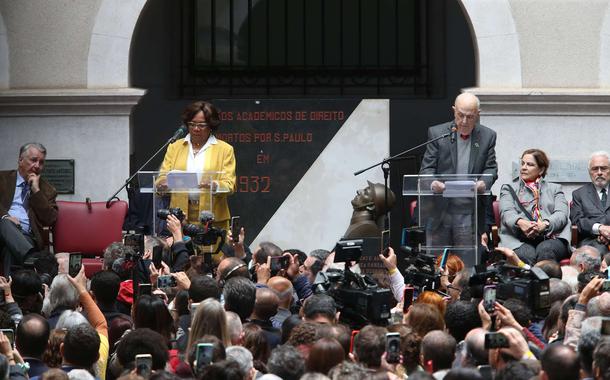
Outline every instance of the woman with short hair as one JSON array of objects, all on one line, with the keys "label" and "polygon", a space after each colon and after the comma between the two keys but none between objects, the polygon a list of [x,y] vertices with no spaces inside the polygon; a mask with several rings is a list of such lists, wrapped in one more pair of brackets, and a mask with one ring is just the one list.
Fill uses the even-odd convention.
[{"label": "woman with short hair", "polygon": [[545,181],[550,162],[545,152],[539,149],[528,149],[521,154],[520,167],[520,175],[510,184],[503,185],[500,194],[500,212],[501,216],[500,237],[500,245],[512,249],[522,261],[532,266],[539,261],[549,259],[559,261],[568,257],[571,234],[568,205],[561,185]]}]

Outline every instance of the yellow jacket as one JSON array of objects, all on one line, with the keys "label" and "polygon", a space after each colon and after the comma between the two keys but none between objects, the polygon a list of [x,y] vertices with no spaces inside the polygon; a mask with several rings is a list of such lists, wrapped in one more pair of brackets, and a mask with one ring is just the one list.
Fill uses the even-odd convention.
[{"label": "yellow jacket", "polygon": [[[222,171],[225,173],[217,175],[214,179],[218,183],[220,187],[229,189],[229,193],[219,193],[214,196],[213,201],[213,207],[212,211],[216,222],[225,221],[230,219],[230,213],[227,201],[227,197],[235,192],[236,188],[236,181],[235,168],[236,164],[233,147],[224,141],[218,140],[216,144],[212,144],[205,150],[204,167],[199,171]],[[172,170],[186,170],[189,150],[189,144],[183,138],[169,145],[159,172],[166,173]],[[180,207],[186,214],[188,211],[188,194],[172,194],[170,207]],[[200,200],[200,212],[205,209],[205,205],[209,203],[206,193],[202,193]]]}]

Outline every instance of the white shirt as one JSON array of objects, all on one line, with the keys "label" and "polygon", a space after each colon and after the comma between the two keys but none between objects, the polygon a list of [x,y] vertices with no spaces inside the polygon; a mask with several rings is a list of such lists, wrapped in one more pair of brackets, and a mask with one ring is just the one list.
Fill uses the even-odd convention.
[{"label": "white shirt", "polygon": [[[596,186],[596,189],[598,196],[600,199],[601,200],[602,198],[602,188],[598,188]],[[608,187],[606,186],[607,187],[603,188],[604,189],[606,190],[606,194],[608,197]]]},{"label": "white shirt", "polygon": [[[185,137],[185,141],[189,144],[189,152],[187,161],[186,172],[198,172],[198,181],[201,182],[201,174],[204,170],[205,160],[205,152],[211,145],[219,143],[218,142],[214,135],[210,135],[208,139],[201,149],[195,154],[193,148],[191,141],[191,135],[189,134]],[[190,194],[188,199],[195,200],[199,200],[199,194]]]},{"label": "white shirt", "polygon": [[[599,228],[600,228],[602,224],[600,223],[594,223],[592,227],[592,233],[595,235],[599,235]],[[595,186],[597,194],[601,202],[602,195],[602,191],[601,193],[602,188],[597,188],[599,187]],[[606,194],[608,197],[608,186],[606,186]]]},{"label": "white shirt", "polygon": [[[16,186],[13,200],[7,214],[19,219],[22,230],[26,232],[31,232],[28,211],[25,207],[24,202],[21,197],[22,189],[21,184],[25,183],[25,179],[17,172]],[[30,196],[30,192],[28,191],[26,198]]]}]

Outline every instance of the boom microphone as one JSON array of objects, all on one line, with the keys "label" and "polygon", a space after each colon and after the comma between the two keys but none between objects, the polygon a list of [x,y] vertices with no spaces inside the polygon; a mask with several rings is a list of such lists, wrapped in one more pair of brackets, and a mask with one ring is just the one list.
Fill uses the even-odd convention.
[{"label": "boom microphone", "polygon": [[188,133],[188,129],[185,125],[181,125],[177,131],[176,129],[176,131],[170,139],[169,141],[170,143],[174,143],[177,140],[183,137]]}]

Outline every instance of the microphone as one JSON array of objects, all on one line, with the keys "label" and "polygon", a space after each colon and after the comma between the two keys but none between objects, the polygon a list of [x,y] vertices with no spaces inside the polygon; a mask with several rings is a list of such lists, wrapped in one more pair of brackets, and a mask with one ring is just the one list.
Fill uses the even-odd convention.
[{"label": "microphone", "polygon": [[178,130],[176,130],[172,137],[171,137],[169,141],[170,143],[174,143],[177,140],[183,137],[188,133],[188,129],[185,125],[181,125]]},{"label": "microphone", "polygon": [[455,125],[452,125],[451,130],[450,138],[450,142],[451,144],[455,143],[456,140],[457,128]]}]

